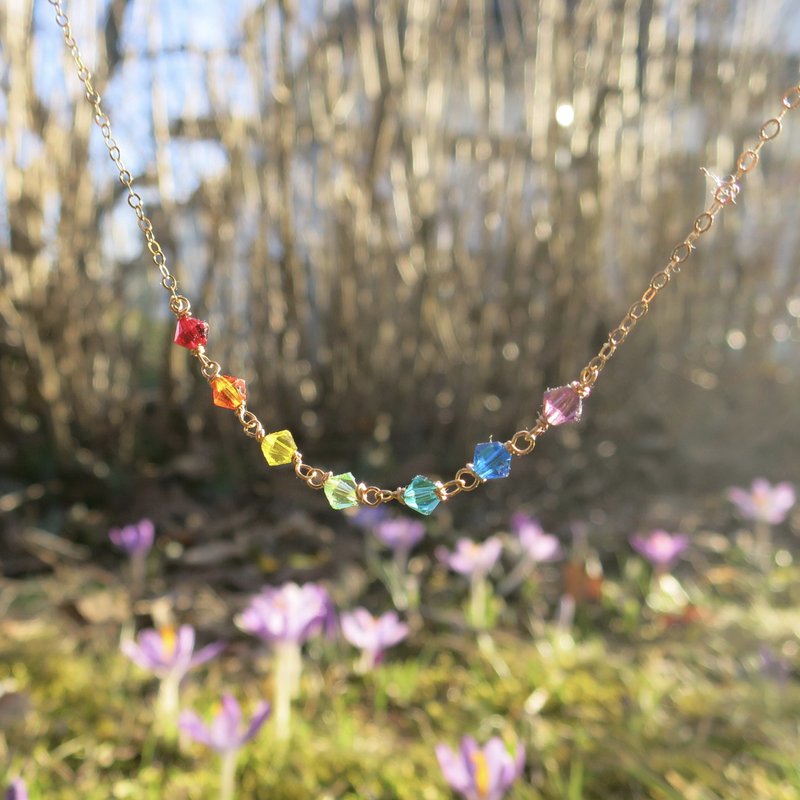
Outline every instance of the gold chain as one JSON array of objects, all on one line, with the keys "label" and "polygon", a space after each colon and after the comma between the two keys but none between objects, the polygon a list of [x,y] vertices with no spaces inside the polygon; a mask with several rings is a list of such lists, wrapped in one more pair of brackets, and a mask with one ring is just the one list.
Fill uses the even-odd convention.
[{"label": "gold chain", "polygon": [[[784,116],[788,111],[800,107],[800,85],[796,85],[783,94],[780,113],[764,122],[759,129],[757,144],[739,154],[734,174],[722,179],[717,178],[712,200],[707,209],[697,216],[689,233],[673,250],[665,266],[654,274],[639,300],[633,303],[597,353],[580,372],[579,380],[571,384],[580,397],[587,397],[605,366],[648,310],[658,294],[681,270],[701,236],[709,231],[718,214],[727,206],[734,203],[740,191],[739,181],[757,166],[762,147],[781,133]],[[132,176],[123,163],[120,149],[113,136],[109,116],[102,110],[101,97],[94,87],[91,72],[84,63],[61,0],[48,0],[54,9],[56,22],[62,30],[65,43],[77,69],[78,77],[85,87],[85,97],[94,109],[94,122],[99,127],[109,154],[119,173],[119,180],[128,192],[127,202],[135,213],[153,262],[160,272],[162,286],[170,294],[169,309],[179,318],[190,315],[190,301],[178,292],[178,281],[168,268],[165,255],[154,233],[152,222],[146,214],[142,198],[134,189]],[[472,491],[485,482],[469,463],[457,471],[452,480],[436,483],[436,495],[443,502],[460,493]],[[523,456],[532,452],[539,438],[551,425],[541,414],[532,428],[519,430],[503,444],[512,456]],[[357,500],[365,506],[375,506],[393,501],[403,502],[405,487],[389,490],[361,483],[357,487]],[[333,473],[304,463],[300,452],[295,450],[292,461],[296,475],[313,489],[322,489]],[[261,443],[266,434],[261,421],[242,403],[235,412],[246,434]],[[191,350],[201,365],[201,373],[210,383],[221,374],[221,365],[209,358],[204,347]]]}]

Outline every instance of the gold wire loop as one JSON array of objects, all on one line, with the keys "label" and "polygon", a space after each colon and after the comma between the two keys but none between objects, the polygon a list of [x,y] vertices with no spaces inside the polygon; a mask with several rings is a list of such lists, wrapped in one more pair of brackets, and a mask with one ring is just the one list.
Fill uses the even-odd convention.
[{"label": "gold wire loop", "polygon": [[698,234],[702,234],[708,231],[712,227],[714,216],[707,212],[703,212],[695,219],[694,226],[694,231]]},{"label": "gold wire loop", "polygon": [[323,489],[325,482],[331,477],[332,473],[328,471],[325,471],[319,468],[313,467],[306,481],[307,485],[313,489],[317,489],[318,490]]},{"label": "gold wire loop", "polygon": [[294,465],[295,474],[305,482],[309,486],[314,489],[322,489],[326,481],[331,477],[332,473],[303,463],[301,451],[295,451],[292,458]]},{"label": "gold wire loop", "polygon": [[206,379],[210,381],[219,376],[221,369],[220,364],[210,359],[205,353],[204,348],[197,348],[194,352],[195,355],[201,363],[201,372]]},{"label": "gold wire loop", "polygon": [[764,122],[759,131],[759,137],[763,142],[770,141],[780,134],[782,127],[782,121],[776,118],[772,118]]},{"label": "gold wire loop", "polygon": [[373,486],[367,486],[363,483],[360,483],[357,488],[357,495],[360,502],[361,503],[370,507],[375,507],[379,505],[383,502],[382,497],[382,491],[380,488]]},{"label": "gold wire loop", "polygon": [[436,489],[436,493],[440,500],[444,502],[464,491],[464,482],[456,479],[453,479],[446,482],[437,484]]},{"label": "gold wire loop", "polygon": [[752,149],[749,149],[742,152],[737,160],[737,169],[744,173],[746,173],[755,168],[759,160],[759,154]]},{"label": "gold wire loop", "polygon": [[174,295],[170,297],[169,304],[170,309],[177,317],[189,315],[191,310],[191,303],[185,296],[179,295]]},{"label": "gold wire loop", "polygon": [[236,411],[237,416],[243,427],[245,435],[260,441],[265,437],[266,433],[264,427],[256,416],[246,408],[246,406],[243,402]]},{"label": "gold wire loop", "polygon": [[473,491],[481,484],[485,482],[474,471],[471,465],[468,465],[458,470],[455,475],[455,479],[462,487],[463,491],[469,492]]},{"label": "gold wire loop", "polygon": [[783,96],[782,101],[783,106],[787,109],[794,109],[800,107],[800,85],[797,85],[788,90]]},{"label": "gold wire loop", "polygon": [[526,428],[515,433],[505,444],[506,448],[512,455],[519,456],[527,455],[532,452],[536,445],[536,437]]}]

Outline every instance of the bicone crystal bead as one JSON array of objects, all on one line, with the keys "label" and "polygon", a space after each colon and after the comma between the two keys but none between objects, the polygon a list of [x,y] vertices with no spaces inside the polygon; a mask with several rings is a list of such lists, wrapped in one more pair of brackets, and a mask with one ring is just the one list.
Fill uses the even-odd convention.
[{"label": "bicone crystal bead", "polygon": [[555,426],[563,424],[579,422],[582,412],[582,399],[574,385],[568,385],[547,390],[544,395],[543,414],[548,423]]},{"label": "bicone crystal bead", "polygon": [[325,482],[324,487],[324,492],[331,507],[336,510],[342,509],[358,505],[357,485],[354,476],[349,472],[329,477]]},{"label": "bicone crystal bead", "polygon": [[293,456],[297,449],[296,444],[290,431],[286,430],[268,433],[261,442],[261,446],[262,452],[268,464],[271,466],[283,465],[291,462]]},{"label": "bicone crystal bead", "polygon": [[436,490],[436,484],[432,481],[424,476],[418,474],[409,484],[406,488],[403,494],[403,499],[406,506],[424,515],[430,515],[437,506],[441,502]]},{"label": "bicone crystal bead", "polygon": [[213,401],[217,406],[233,410],[238,408],[246,401],[246,385],[244,380],[230,376],[218,376],[211,381]]},{"label": "bicone crystal bead", "polygon": [[178,319],[174,337],[175,343],[188,349],[196,349],[197,347],[206,345],[209,326],[206,322],[190,316],[183,316]]},{"label": "bicone crystal bead", "polygon": [[512,456],[508,449],[500,442],[477,443],[474,453],[472,467],[473,471],[483,480],[488,480],[504,478],[510,474]]}]

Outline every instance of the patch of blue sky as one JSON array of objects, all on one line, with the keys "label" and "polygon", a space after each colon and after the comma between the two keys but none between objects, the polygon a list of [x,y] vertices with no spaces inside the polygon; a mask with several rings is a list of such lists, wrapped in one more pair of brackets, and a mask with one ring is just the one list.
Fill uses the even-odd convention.
[{"label": "patch of blue sky", "polygon": [[[209,99],[206,80],[206,69],[207,57],[197,52],[181,51],[168,51],[161,54],[152,61],[153,74],[159,83],[159,98],[165,105],[166,115],[169,120],[182,119],[194,119],[206,117],[211,114],[211,105]],[[145,86],[141,89],[146,92],[150,89]]]},{"label": "patch of blue sky", "polygon": [[[125,166],[136,178],[154,164],[155,152],[152,123],[150,86],[152,79],[152,65],[147,61],[127,58],[116,69],[104,93],[104,107],[112,122],[112,132],[122,153]],[[106,146],[98,130],[93,129],[90,141],[90,150],[93,175],[96,185],[104,186],[116,180],[115,168],[109,162]]]},{"label": "patch of blue sky", "polygon": [[166,49],[196,49],[207,51],[229,49],[240,37],[242,20],[259,6],[258,0],[161,0],[134,0],[127,6],[124,24],[126,35],[126,47],[141,52],[149,50],[154,42],[147,40],[152,36],[154,21],[157,27],[158,47]]},{"label": "patch of blue sky", "polygon": [[[119,262],[130,262],[142,256],[144,251],[144,239],[139,229],[127,203],[127,195],[122,195],[111,210],[103,215],[100,224],[100,241],[104,264],[108,264],[112,274]],[[152,199],[157,199],[155,195],[151,195]]]},{"label": "patch of blue sky", "polygon": [[174,196],[173,200],[178,203],[186,203],[201,184],[220,176],[228,170],[229,162],[225,149],[218,142],[211,140],[174,139],[170,142],[167,155],[171,163],[173,175]]},{"label": "patch of blue sky", "polygon": [[[247,67],[239,57],[213,59],[208,63],[209,79],[213,86],[224,87],[224,91],[215,93],[214,99],[215,115],[224,114],[231,118],[250,118],[257,115],[259,103],[255,82]],[[272,81],[265,76],[264,81],[266,91],[271,87]]]},{"label": "patch of blue sky", "polygon": [[13,158],[17,167],[22,170],[27,170],[44,152],[44,144],[39,135],[27,129],[18,129],[14,149]]}]

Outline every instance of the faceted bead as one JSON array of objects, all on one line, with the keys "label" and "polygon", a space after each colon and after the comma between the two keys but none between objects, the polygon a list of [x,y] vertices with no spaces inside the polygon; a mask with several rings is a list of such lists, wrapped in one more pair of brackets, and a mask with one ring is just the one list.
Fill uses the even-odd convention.
[{"label": "faceted bead", "polygon": [[324,492],[331,507],[336,510],[342,509],[358,505],[357,486],[354,476],[349,472],[329,477],[325,482],[324,487]]},{"label": "faceted bead", "polygon": [[197,347],[206,345],[208,333],[208,323],[189,316],[183,316],[178,319],[174,338],[174,342],[179,345],[191,349],[196,349]]},{"label": "faceted bead", "polygon": [[567,423],[576,423],[580,420],[582,411],[582,399],[574,386],[570,385],[551,389],[545,392],[543,409],[545,418],[550,424],[555,426]]},{"label": "faceted bead", "polygon": [[290,431],[286,430],[270,433],[265,436],[261,443],[262,452],[267,462],[271,466],[275,466],[290,463],[297,447]]},{"label": "faceted bead", "polygon": [[417,475],[409,484],[406,488],[403,494],[403,500],[408,507],[424,515],[430,515],[440,502],[440,499],[436,491],[436,484],[429,479],[421,475]]},{"label": "faceted bead", "polygon": [[211,384],[214,404],[221,407],[234,410],[240,407],[246,399],[246,385],[244,380],[230,376],[218,376],[212,380]]},{"label": "faceted bead", "polygon": [[508,476],[510,472],[512,456],[508,449],[501,442],[488,442],[476,445],[473,458],[472,470],[482,479],[487,480],[503,478]]}]

